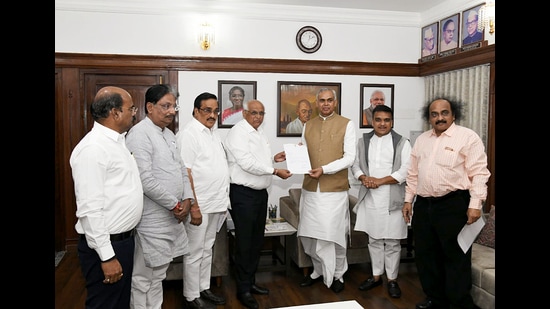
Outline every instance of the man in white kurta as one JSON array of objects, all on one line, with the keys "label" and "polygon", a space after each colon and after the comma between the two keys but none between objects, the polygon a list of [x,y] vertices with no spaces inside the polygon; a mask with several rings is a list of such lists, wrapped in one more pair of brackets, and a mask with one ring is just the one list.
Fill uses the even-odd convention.
[{"label": "man in white kurta", "polygon": [[407,238],[407,224],[403,218],[401,210],[404,199],[405,181],[409,164],[411,147],[408,140],[392,130],[393,122],[393,111],[387,105],[379,105],[373,111],[373,131],[363,134],[357,145],[357,155],[352,166],[352,173],[362,184],[358,197],[358,202],[353,210],[357,215],[355,230],[367,233],[369,237],[368,245],[371,262],[373,277],[366,280],[358,286],[360,290],[367,290],[382,285],[381,276],[385,271],[388,281],[388,292],[392,298],[398,298],[402,295],[396,280],[398,275],[401,248],[400,239]]},{"label": "man in white kurta", "polygon": [[210,291],[212,256],[212,251],[218,230],[227,216],[227,210],[230,205],[229,194],[229,171],[226,155],[216,125],[219,113],[218,101],[216,95],[204,91],[195,98],[193,110],[193,118],[176,135],[177,145],[193,184],[196,202],[190,209],[191,218],[185,221],[185,226],[188,238],[190,253],[184,256],[183,294],[187,302],[187,308],[215,308],[207,302],[217,305],[225,305],[225,298]]}]

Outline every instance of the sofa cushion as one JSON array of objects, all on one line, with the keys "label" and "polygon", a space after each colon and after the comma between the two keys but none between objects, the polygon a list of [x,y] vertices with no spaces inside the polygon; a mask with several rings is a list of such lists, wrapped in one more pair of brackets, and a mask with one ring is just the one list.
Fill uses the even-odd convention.
[{"label": "sofa cushion", "polygon": [[301,188],[293,188],[289,189],[289,195],[291,199],[294,204],[295,205],[299,205],[300,203],[301,192]]},{"label": "sofa cushion", "polygon": [[493,294],[494,296],[495,286],[495,249],[475,243],[472,246],[472,262],[471,266],[472,270],[472,284],[476,286]]},{"label": "sofa cushion", "polygon": [[495,205],[492,205],[490,209],[489,215],[486,223],[477,237],[474,243],[476,243],[493,248],[495,248]]}]

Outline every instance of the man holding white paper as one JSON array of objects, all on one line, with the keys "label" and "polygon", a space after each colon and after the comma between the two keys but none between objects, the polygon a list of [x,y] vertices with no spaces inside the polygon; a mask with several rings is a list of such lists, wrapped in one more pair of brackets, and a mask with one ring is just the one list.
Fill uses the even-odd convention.
[{"label": "man holding white paper", "polygon": [[347,248],[347,235],[350,229],[349,222],[349,192],[348,168],[352,165],[355,158],[357,141],[356,137],[355,126],[351,120],[336,113],[337,101],[335,90],[322,87],[317,93],[316,100],[319,116],[306,122],[302,136],[302,144],[307,146],[312,169],[304,177],[300,202],[300,216],[297,235],[303,245],[305,253],[311,257],[313,266],[313,272],[304,278],[299,286],[304,287],[311,286],[314,282],[322,281],[336,293],[344,291],[344,282],[343,275],[349,269],[346,256]]},{"label": "man holding white paper", "polygon": [[[421,134],[416,140],[412,149],[409,168],[407,173],[405,200],[402,212],[406,222],[412,221],[412,225],[415,248],[415,260],[422,288],[427,297],[424,301],[416,305],[416,309],[435,308],[460,308],[471,309],[475,307],[470,292],[472,284],[471,271],[471,248],[464,254],[457,240],[457,236],[465,224],[471,225],[480,218],[482,205],[487,195],[487,182],[490,176],[487,166],[487,157],[482,140],[473,130],[453,123],[461,118],[461,103],[444,98],[438,98],[425,105],[422,117],[429,122],[433,129]],[[411,204],[416,194],[414,213]]]}]

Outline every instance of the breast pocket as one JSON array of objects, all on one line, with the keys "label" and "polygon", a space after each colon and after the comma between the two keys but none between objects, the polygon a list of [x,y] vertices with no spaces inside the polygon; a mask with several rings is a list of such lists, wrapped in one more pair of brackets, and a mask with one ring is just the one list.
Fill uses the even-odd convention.
[{"label": "breast pocket", "polygon": [[458,158],[459,154],[457,150],[455,150],[450,147],[445,147],[443,151],[438,154],[435,159],[436,163],[437,164],[441,166],[448,167],[452,167],[456,165],[457,163]]}]

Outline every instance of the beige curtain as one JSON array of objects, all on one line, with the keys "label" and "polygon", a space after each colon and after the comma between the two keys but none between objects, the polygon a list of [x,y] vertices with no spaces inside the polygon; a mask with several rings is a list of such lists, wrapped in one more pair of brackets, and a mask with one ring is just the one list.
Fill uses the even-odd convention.
[{"label": "beige curtain", "polygon": [[[490,64],[485,64],[477,66],[459,70],[452,71],[425,77],[425,92],[426,100],[430,101],[438,97],[448,97],[457,99],[463,102],[463,116],[461,120],[456,123],[474,130],[480,136],[487,148],[488,122],[489,90],[490,70]],[[425,123],[424,130],[427,130],[431,127]]]}]

